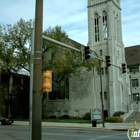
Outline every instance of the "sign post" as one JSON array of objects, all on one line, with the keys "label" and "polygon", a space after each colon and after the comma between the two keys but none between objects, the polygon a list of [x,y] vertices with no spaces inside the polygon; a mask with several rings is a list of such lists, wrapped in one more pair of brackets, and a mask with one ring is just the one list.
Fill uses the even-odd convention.
[{"label": "sign post", "polygon": [[96,127],[97,121],[97,120],[101,120],[102,118],[102,111],[100,109],[96,108],[95,109],[91,109],[91,115],[92,127]]}]

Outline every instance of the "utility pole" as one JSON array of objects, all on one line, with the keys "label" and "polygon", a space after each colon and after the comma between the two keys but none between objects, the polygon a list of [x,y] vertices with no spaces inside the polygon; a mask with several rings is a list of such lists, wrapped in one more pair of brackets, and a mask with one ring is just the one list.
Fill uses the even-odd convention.
[{"label": "utility pole", "polygon": [[102,83],[102,75],[101,71],[102,73],[101,65],[101,61],[99,60],[98,59],[99,63],[99,70],[100,78],[100,82],[101,96],[101,102],[102,116],[102,126],[105,127],[104,116],[104,103],[103,96]]},{"label": "utility pole", "polygon": [[33,75],[33,98],[32,115],[32,140],[41,140],[42,138],[42,104],[42,32],[43,8],[43,0],[36,0],[36,4],[35,21],[35,37],[34,58]]},{"label": "utility pole", "polygon": [[[100,82],[101,96],[101,103],[102,117],[102,126],[105,127],[104,114],[104,101],[103,96],[102,83],[102,75],[101,71],[102,73],[101,65],[101,61],[104,61],[102,59],[98,57],[98,54],[94,51],[91,51],[96,54],[94,55],[95,54],[90,54],[90,57],[94,59],[97,59],[99,63],[99,70],[100,78]],[[95,55],[96,55],[96,56],[95,57]]]}]

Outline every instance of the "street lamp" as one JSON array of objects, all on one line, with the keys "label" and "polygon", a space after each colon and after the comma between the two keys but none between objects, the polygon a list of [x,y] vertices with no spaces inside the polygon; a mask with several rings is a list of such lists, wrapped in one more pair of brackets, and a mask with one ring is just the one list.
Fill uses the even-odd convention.
[{"label": "street lamp", "polygon": [[101,96],[101,103],[102,117],[102,123],[103,127],[105,127],[104,116],[104,109],[103,98],[102,85],[102,81],[101,68],[101,61],[103,60],[98,59],[97,59],[98,57],[98,55],[95,51],[91,51],[94,52],[97,57],[97,58],[95,57],[95,59],[96,59],[98,60],[99,64],[99,68],[100,80]]}]

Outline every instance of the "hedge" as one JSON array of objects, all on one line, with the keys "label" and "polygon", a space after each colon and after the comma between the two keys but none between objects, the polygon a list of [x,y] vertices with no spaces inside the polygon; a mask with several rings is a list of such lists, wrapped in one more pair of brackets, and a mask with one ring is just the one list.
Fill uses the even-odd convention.
[{"label": "hedge", "polygon": [[114,117],[109,117],[104,120],[107,122],[115,122],[120,123],[118,122],[123,122],[123,119],[118,116],[112,116]]}]

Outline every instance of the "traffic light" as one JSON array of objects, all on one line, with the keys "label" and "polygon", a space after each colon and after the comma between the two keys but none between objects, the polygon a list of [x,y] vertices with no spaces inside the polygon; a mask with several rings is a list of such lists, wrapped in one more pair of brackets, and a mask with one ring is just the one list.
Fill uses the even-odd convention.
[{"label": "traffic light", "polygon": [[84,48],[85,60],[86,60],[90,58],[90,53],[89,46],[85,47]]},{"label": "traffic light", "polygon": [[43,73],[43,93],[46,92],[52,92],[52,71],[50,70],[44,70]]},{"label": "traffic light", "polygon": [[110,60],[110,56],[106,56],[106,67],[112,66],[111,65]]},{"label": "traffic light", "polygon": [[126,73],[126,64],[124,63],[122,63],[122,73]]}]

